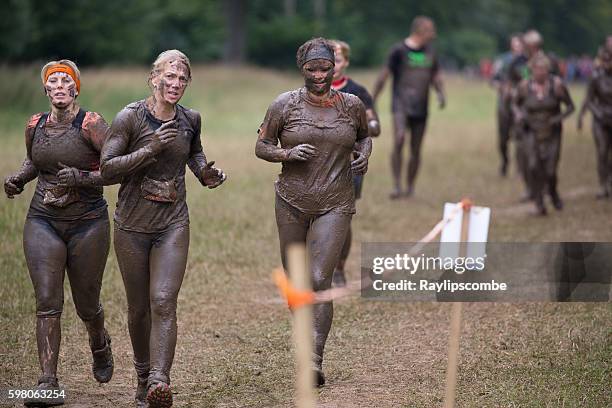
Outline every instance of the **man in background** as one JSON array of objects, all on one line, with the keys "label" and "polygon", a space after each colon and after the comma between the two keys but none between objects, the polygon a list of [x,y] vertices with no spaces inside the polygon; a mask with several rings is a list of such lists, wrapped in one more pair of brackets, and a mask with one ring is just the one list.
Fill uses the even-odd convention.
[{"label": "man in background", "polygon": [[[389,75],[393,76],[392,93],[392,107],[394,134],[394,142],[391,157],[391,163],[394,186],[390,196],[393,200],[402,197],[409,197],[413,195],[415,182],[420,163],[420,151],[425,132],[428,114],[429,88],[433,86],[437,94],[439,106],[441,110],[445,105],[445,98],[437,56],[431,45],[432,41],[436,38],[436,31],[434,23],[429,17],[419,16],[413,20],[410,35],[391,49],[385,66],[382,70],[375,84],[373,96],[375,102],[382,90]],[[410,158],[407,171],[407,189],[402,192],[401,185],[402,151],[407,127],[410,131]]]},{"label": "man in background", "polygon": [[494,66],[494,74],[492,80],[492,84],[498,91],[497,111],[498,133],[498,145],[501,158],[500,175],[504,177],[507,175],[507,170],[509,162],[508,151],[508,146],[511,135],[512,123],[512,113],[511,108],[512,90],[514,85],[510,79],[510,66],[513,61],[523,55],[524,46],[519,32],[510,36],[509,50],[496,59]]}]

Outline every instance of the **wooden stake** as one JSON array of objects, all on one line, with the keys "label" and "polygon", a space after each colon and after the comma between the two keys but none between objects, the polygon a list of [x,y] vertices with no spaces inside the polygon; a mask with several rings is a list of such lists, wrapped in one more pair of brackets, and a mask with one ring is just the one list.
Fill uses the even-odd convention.
[{"label": "wooden stake", "polygon": [[[445,393],[444,408],[453,408],[455,404],[458,364],[459,358],[461,329],[462,307],[462,302],[453,302],[451,310],[449,336],[448,361],[446,377],[446,388]],[[469,220],[470,210],[465,208],[463,210],[461,232],[459,257],[465,257],[467,253],[467,248],[469,241]]]},{"label": "wooden stake", "polygon": [[446,387],[444,408],[454,408],[457,380],[457,372],[459,355],[461,327],[462,303],[460,302],[453,302],[451,311],[449,341],[448,358],[448,364],[446,378]]},{"label": "wooden stake", "polygon": [[[312,362],[313,346],[313,318],[312,305],[304,305],[293,310],[293,338],[296,355],[296,406],[299,408],[316,408],[316,398],[314,390],[314,378]],[[288,264],[291,281],[295,289],[302,291],[308,291],[312,290],[311,277],[307,266],[306,249],[303,244],[292,244],[288,249]]]}]

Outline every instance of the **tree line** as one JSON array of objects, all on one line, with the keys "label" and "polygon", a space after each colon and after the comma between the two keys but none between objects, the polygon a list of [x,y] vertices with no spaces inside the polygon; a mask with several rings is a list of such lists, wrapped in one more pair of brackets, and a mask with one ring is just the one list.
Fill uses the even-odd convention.
[{"label": "tree line", "polygon": [[561,56],[588,54],[592,55],[610,32],[609,23],[612,19],[612,0],[437,0],[433,2],[418,0],[227,0],[56,0],[52,2],[40,0],[6,0],[0,20],[0,61],[11,63],[25,63],[63,57],[73,58],[79,65],[132,64],[150,63],[161,50],[172,48],[182,49],[194,62],[210,62],[221,61],[233,64],[245,63],[283,68],[294,66],[295,51],[300,44],[314,36],[344,39],[352,45],[352,66],[373,66],[381,64],[393,43],[408,35],[411,21],[416,15],[428,15],[436,21],[438,32],[436,46],[445,64],[458,67],[475,64],[481,59],[503,52],[507,47],[507,37],[512,33],[536,27],[545,38],[545,48]]}]

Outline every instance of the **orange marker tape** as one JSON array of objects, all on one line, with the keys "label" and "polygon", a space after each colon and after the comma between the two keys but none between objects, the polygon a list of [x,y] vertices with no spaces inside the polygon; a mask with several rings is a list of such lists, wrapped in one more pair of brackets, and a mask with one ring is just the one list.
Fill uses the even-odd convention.
[{"label": "orange marker tape", "polygon": [[309,304],[313,304],[315,301],[315,294],[311,291],[299,291],[292,286],[281,268],[274,269],[273,278],[282,296],[286,299],[288,306],[292,309]]}]

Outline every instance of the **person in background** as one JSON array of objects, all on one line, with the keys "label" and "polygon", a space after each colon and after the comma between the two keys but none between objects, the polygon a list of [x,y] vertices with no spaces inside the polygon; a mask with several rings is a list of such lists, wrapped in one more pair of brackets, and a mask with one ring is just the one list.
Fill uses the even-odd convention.
[{"label": "person in background", "polygon": [[[366,116],[368,123],[368,129],[370,137],[377,137],[380,133],[380,123],[372,101],[372,97],[365,88],[357,83],[345,74],[350,62],[350,47],[346,42],[338,40],[330,40],[334,46],[335,58],[334,74],[332,84],[332,89],[337,91],[344,92],[357,96],[365,106],[366,110]],[[337,286],[345,286],[346,282],[344,271],[344,267],[350,251],[352,239],[352,229],[349,227],[340,258],[333,275],[333,283]],[[353,183],[355,195],[355,199],[361,198],[364,175],[360,174],[353,174]]]},{"label": "person in background", "polygon": [[583,117],[587,109],[592,113],[592,132],[595,142],[597,157],[597,169],[600,186],[600,190],[596,197],[600,199],[612,197],[612,49],[609,49],[604,46],[599,49],[598,56],[599,64],[588,84],[587,93],[578,116],[578,129],[581,130],[583,126]]},{"label": "person in background", "polygon": [[[516,91],[520,82],[531,78],[531,71],[529,61],[538,55],[543,55],[549,57],[549,61],[551,65],[551,73],[555,75],[559,75],[559,68],[555,58],[546,55],[542,49],[543,39],[541,35],[538,31],[531,29],[524,33],[522,37],[522,41],[524,45],[524,53],[516,56],[511,63],[509,69],[509,76],[514,88],[513,95],[516,95]],[[525,136],[521,126],[515,125],[512,130],[515,141],[515,151],[516,161],[524,186],[525,192],[521,199],[523,203],[534,199],[534,194],[530,177],[531,172],[528,167],[528,158],[529,154]]]},{"label": "person in background", "polygon": [[513,128],[511,104],[513,90],[517,84],[512,81],[509,74],[509,68],[512,61],[522,55],[524,50],[520,32],[510,35],[509,45],[510,49],[499,57],[494,64],[494,74],[492,78],[492,84],[498,90],[497,107],[498,141],[499,152],[501,157],[500,175],[506,177],[509,163],[508,146],[511,136],[511,132]]},{"label": "person in background", "polygon": [[[374,86],[373,97],[375,103],[383,88],[390,74],[393,78],[392,91],[392,107],[394,140],[391,156],[391,164],[393,180],[393,189],[389,198],[411,197],[414,193],[415,183],[420,164],[420,153],[427,124],[430,86],[434,88],[436,92],[440,109],[444,108],[446,101],[437,55],[431,44],[436,37],[436,30],[433,20],[424,16],[418,16],[412,22],[410,35],[401,42],[393,46],[388,56],[386,64],[380,73]],[[410,158],[407,171],[407,190],[401,190],[401,181],[403,148],[407,128],[410,128]]]},{"label": "person in background", "polygon": [[[529,63],[532,74],[531,78],[522,81],[519,85],[513,106],[513,110],[517,124],[523,128],[528,162],[528,168],[533,190],[535,204],[538,214],[543,215],[547,213],[543,198],[544,189],[548,191],[554,207],[559,211],[564,207],[557,189],[558,180],[557,175],[557,169],[561,151],[562,121],[574,111],[574,106],[568,90],[561,78],[551,73],[551,62],[545,55],[540,54],[533,57]],[[560,109],[565,104],[565,110]]]}]

